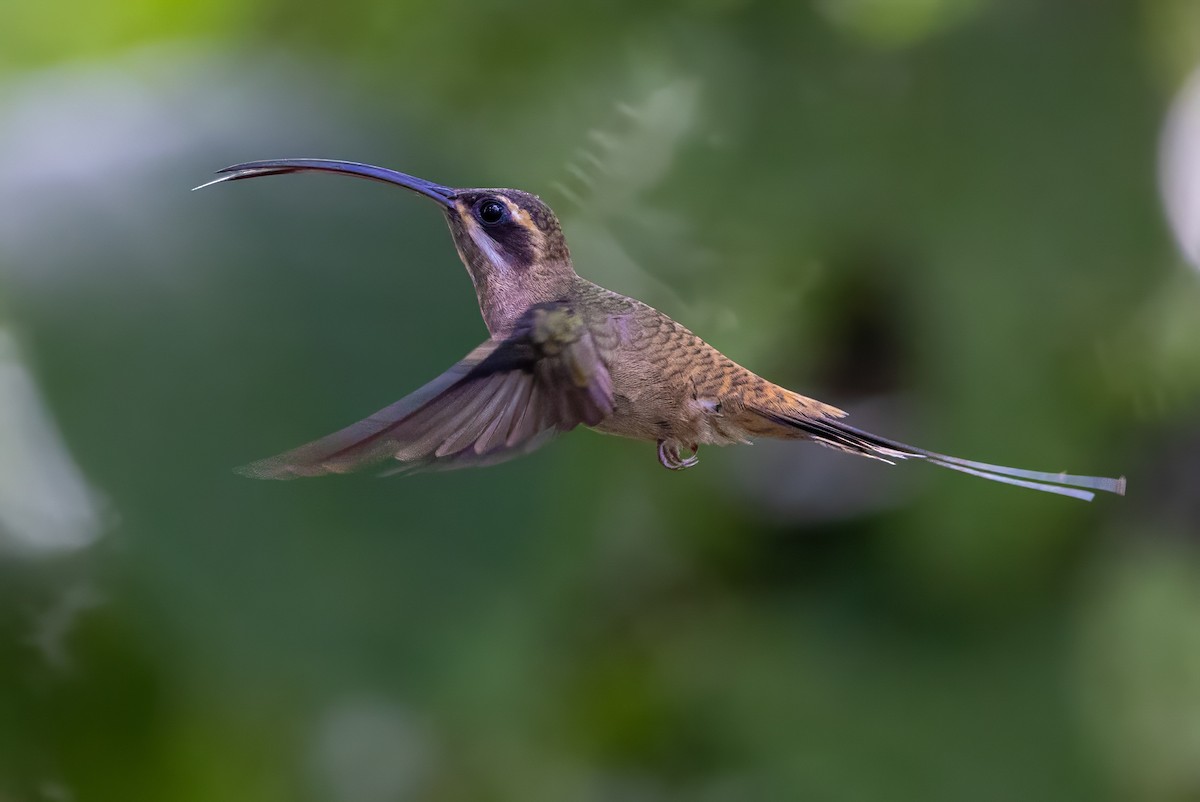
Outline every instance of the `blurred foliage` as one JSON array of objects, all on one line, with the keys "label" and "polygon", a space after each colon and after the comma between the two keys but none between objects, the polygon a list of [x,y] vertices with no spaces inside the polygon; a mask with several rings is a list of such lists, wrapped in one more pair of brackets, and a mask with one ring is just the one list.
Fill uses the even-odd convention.
[{"label": "blurred foliage", "polygon": [[[432,3],[159,2],[66,2],[9,8],[0,32],[0,416],[0,479],[0,800],[699,800],[1200,800],[1200,540],[1200,349],[1197,276],[1175,254],[1155,195],[1155,144],[1171,95],[1200,55],[1192,1],[928,0]],[[946,452],[1013,465],[1128,476],[1132,496],[1081,504],[909,465],[893,468],[799,444],[705,451],[698,469],[668,475],[646,445],[577,432],[528,458],[492,469],[387,480],[361,476],[276,484],[239,479],[228,468],[329,431],[393,400],[442,370],[485,336],[465,277],[438,216],[419,200],[378,185],[312,175],[185,192],[220,165],[297,154],[374,161],[450,184],[522,186],[559,209],[581,274],[658,305],[751,369],[850,410],[859,426]]]}]

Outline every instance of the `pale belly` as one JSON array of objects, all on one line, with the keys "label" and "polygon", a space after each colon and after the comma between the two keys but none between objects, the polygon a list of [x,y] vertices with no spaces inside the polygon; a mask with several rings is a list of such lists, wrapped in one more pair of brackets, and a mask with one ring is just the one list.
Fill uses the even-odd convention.
[{"label": "pale belly", "polygon": [[592,428],[597,431],[639,440],[672,442],[689,449],[699,445],[726,445],[747,441],[747,435],[736,416],[728,415],[722,404],[712,399],[695,398],[684,388],[659,388],[642,393],[636,400],[617,392],[613,414]]}]

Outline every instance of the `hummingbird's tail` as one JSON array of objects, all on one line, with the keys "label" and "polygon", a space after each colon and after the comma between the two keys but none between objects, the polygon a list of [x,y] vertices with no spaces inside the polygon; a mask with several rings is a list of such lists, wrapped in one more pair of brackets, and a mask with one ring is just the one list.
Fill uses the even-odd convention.
[{"label": "hummingbird's tail", "polygon": [[839,450],[884,461],[893,464],[896,460],[921,459],[938,466],[998,482],[1090,501],[1094,498],[1094,490],[1124,495],[1126,487],[1125,477],[1113,478],[1074,475],[1062,473],[1031,471],[962,459],[908,445],[855,428],[835,418],[820,418],[765,409],[754,409],[757,413],[772,422],[798,432],[817,443]]}]

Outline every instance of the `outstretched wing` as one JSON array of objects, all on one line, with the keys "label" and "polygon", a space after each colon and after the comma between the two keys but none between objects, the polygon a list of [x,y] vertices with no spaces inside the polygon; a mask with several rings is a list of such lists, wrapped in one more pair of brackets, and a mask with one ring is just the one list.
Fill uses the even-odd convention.
[{"label": "outstretched wing", "polygon": [[438,378],[383,410],[342,430],[288,452],[247,465],[239,471],[250,477],[280,479],[347,472],[391,458],[399,462],[398,470],[444,469],[493,464],[534,450],[558,432],[565,432],[580,424],[595,425],[612,412],[613,396],[610,376],[584,321],[567,303],[555,302],[532,307],[507,339],[486,341]]}]

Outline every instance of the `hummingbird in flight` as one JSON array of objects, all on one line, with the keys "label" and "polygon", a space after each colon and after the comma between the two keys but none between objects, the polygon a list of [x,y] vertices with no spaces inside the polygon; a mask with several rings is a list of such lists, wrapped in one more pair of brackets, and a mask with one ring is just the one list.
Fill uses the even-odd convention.
[{"label": "hummingbird in flight", "polygon": [[397,185],[435,202],[445,216],[457,251],[472,280],[489,338],[439,377],[386,408],[335,433],[239,469],[250,477],[281,479],[346,472],[391,460],[398,471],[491,465],[535,450],[556,435],[582,425],[597,431],[656,443],[659,462],[672,471],[696,466],[699,446],[747,443],[756,438],[807,440],[841,451],[889,462],[914,459],[993,481],[1088,500],[1099,490],[1124,495],[1125,479],[1030,471],[962,459],[901,443],[848,425],[842,410],[774,384],[738,364],[663,313],[639,301],[600,287],[577,274],[555,212],[535,195],[515,189],[451,188],[386,168],[340,160],[284,159],[240,163],[218,171],[218,178],[201,186],[266,176],[311,171],[350,175]]}]

